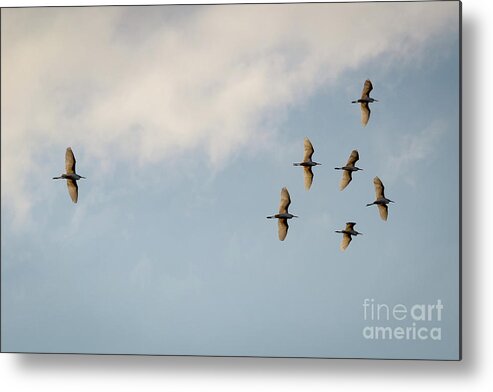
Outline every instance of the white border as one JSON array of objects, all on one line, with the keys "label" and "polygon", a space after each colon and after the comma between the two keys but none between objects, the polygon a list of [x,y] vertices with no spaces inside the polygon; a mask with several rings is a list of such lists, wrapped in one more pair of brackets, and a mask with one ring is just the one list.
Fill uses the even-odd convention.
[{"label": "white border", "polygon": [[[156,390],[167,391],[292,391],[367,391],[486,391],[493,385],[492,359],[493,345],[493,279],[492,228],[493,188],[491,184],[493,165],[491,158],[493,131],[491,117],[493,103],[490,93],[493,83],[492,45],[493,41],[492,0],[463,0],[463,362],[457,362],[284,359],[136,357],[96,356],[31,355],[0,354],[0,387],[4,391],[83,391],[116,390],[120,392]],[[125,4],[154,4],[173,3],[164,1],[49,1],[0,0],[0,6]],[[196,0],[181,3],[200,3],[204,1]]]}]

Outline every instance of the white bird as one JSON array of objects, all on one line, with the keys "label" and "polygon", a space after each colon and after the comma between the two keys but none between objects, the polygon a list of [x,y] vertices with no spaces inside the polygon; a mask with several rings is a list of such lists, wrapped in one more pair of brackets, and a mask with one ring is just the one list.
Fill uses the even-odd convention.
[{"label": "white bird", "polygon": [[356,224],[355,222],[348,222],[346,223],[346,227],[344,230],[336,231],[334,232],[338,233],[342,233],[343,234],[343,238],[341,243],[340,246],[341,251],[344,251],[349,245],[352,239],[351,235],[358,236],[356,235],[360,235],[364,234],[357,231],[353,229]]},{"label": "white bird", "polygon": [[288,208],[291,203],[290,195],[286,187],[283,187],[281,191],[281,196],[279,208],[279,213],[275,215],[266,217],[269,219],[278,218],[278,232],[279,240],[283,242],[286,237],[289,226],[286,220],[293,218],[298,218],[298,216],[293,215],[288,212]]},{"label": "white bird", "polygon": [[314,152],[313,146],[309,139],[305,136],[304,143],[304,157],[302,162],[298,163],[293,163],[294,166],[302,166],[304,169],[304,180],[305,190],[309,190],[312,184],[314,174],[313,176],[312,167],[322,164],[312,161],[312,156]]},{"label": "white bird", "polygon": [[394,203],[392,200],[386,198],[384,194],[384,186],[379,177],[375,177],[373,181],[375,190],[376,199],[374,202],[367,204],[367,206],[376,205],[378,206],[380,216],[382,220],[387,221],[388,215],[388,208],[387,204]]},{"label": "white bird", "polygon": [[363,126],[366,126],[369,120],[371,112],[369,105],[369,103],[377,102],[379,101],[369,96],[369,95],[373,88],[372,83],[368,78],[364,84],[362,92],[361,98],[351,102],[354,103],[360,103],[361,113],[361,122]]},{"label": "white bird", "polygon": [[76,181],[81,179],[81,178],[85,179],[86,178],[76,174],[76,160],[71,148],[69,146],[66,150],[65,159],[65,163],[66,173],[58,177],[53,177],[53,179],[66,179],[67,183],[68,191],[71,198],[74,203],[77,203],[78,197],[78,186]]},{"label": "white bird", "polygon": [[359,159],[359,154],[357,150],[353,150],[350,155],[348,160],[345,166],[341,167],[337,167],[334,169],[339,170],[343,170],[343,174],[342,178],[340,182],[340,190],[342,191],[352,180],[352,172],[354,171],[363,170],[363,169],[356,167],[355,164]]}]

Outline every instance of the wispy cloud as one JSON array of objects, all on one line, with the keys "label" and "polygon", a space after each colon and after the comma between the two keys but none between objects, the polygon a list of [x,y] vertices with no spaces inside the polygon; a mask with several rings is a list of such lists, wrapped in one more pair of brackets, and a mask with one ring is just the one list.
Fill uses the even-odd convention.
[{"label": "wispy cloud", "polygon": [[[413,171],[414,166],[422,161],[433,157],[433,152],[442,138],[446,134],[447,126],[445,122],[436,120],[430,124],[418,133],[414,135],[406,135],[399,138],[396,142],[397,147],[388,160],[386,173],[388,178],[392,180],[403,175]],[[413,185],[415,185],[416,177],[407,175],[403,177]]]},{"label": "wispy cloud", "polygon": [[[285,5],[202,6],[189,13],[179,13],[180,7],[144,8],[110,7],[106,8],[10,9],[2,11],[2,200],[18,224],[28,219],[31,208],[42,200],[44,192],[32,192],[43,188],[47,173],[48,151],[73,146],[107,173],[115,170],[119,162],[132,161],[139,168],[165,161],[171,162],[187,155],[201,153],[212,168],[239,151],[255,149],[275,138],[278,113],[306,99],[321,87],[331,83],[345,70],[357,67],[378,56],[413,59],[436,36],[447,31],[456,16],[456,8],[446,3],[402,3]],[[419,155],[421,146],[415,145],[409,156]],[[163,19],[149,18],[155,14],[162,15]],[[146,26],[147,17],[153,22]]]}]

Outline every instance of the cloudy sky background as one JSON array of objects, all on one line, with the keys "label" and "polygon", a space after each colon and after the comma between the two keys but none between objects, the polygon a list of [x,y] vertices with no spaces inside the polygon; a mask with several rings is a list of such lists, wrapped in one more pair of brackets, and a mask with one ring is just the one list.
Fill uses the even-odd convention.
[{"label": "cloudy sky background", "polygon": [[[458,2],[405,3],[64,8],[2,9],[2,103],[1,162],[2,208],[2,350],[17,351],[357,357],[456,358],[458,354]],[[362,340],[362,301],[367,297],[383,303],[435,303],[439,297],[445,305],[442,342],[375,342]],[[73,206],[63,182],[50,179],[63,171],[65,147],[72,146],[78,161],[78,172],[89,179],[79,182],[79,203]],[[286,242],[277,241],[277,224],[264,218],[277,211],[281,186],[288,186],[292,199],[291,211],[301,218],[291,223]],[[303,136],[309,136],[315,147],[314,159],[324,165],[315,169],[314,185],[308,193],[303,188],[302,170],[291,166],[303,157]],[[359,97],[364,79],[372,78],[376,99],[368,127],[361,128],[359,107],[348,102]],[[386,196],[394,200],[387,223],[380,220],[376,208],[365,208],[374,198],[372,179],[377,174],[386,186]],[[354,147],[360,151],[360,171],[344,192],[338,191],[339,173],[332,167],[343,165]],[[333,232],[352,219],[365,235],[354,239],[346,253],[339,252],[340,237]]]}]

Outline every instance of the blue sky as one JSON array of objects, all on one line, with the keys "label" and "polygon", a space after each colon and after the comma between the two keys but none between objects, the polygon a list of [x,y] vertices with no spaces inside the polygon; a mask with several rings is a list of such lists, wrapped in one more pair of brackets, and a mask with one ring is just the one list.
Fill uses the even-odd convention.
[{"label": "blue sky", "polygon": [[[153,7],[26,9],[2,10],[2,350],[11,351],[408,358],[458,358],[458,167],[458,63],[458,2],[424,3]],[[445,304],[442,341],[373,341],[362,338],[364,298],[387,304],[433,304],[439,298]],[[50,179],[63,171],[65,147],[72,146],[81,176],[78,205],[72,205],[64,183]],[[264,218],[277,211],[281,187],[287,186],[292,197],[291,212],[301,217],[291,222],[286,242],[277,240],[277,223]],[[302,170],[291,165],[303,157],[303,137],[311,138],[318,163],[311,191],[304,191]],[[349,102],[359,96],[365,78],[373,80],[375,103],[368,127],[361,128],[359,108]],[[343,193],[337,189],[341,173],[332,169],[344,164],[355,147],[359,152],[361,169]],[[374,200],[373,176],[381,177],[391,204],[388,222],[381,221],[376,208],[364,206]],[[340,236],[334,233],[348,221],[355,221],[363,236],[355,238],[346,252],[339,252]]]}]

